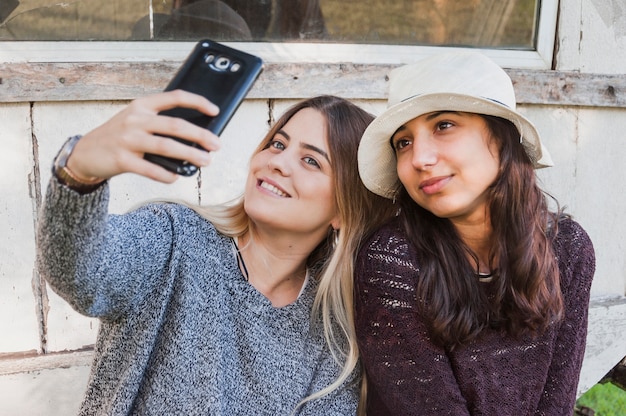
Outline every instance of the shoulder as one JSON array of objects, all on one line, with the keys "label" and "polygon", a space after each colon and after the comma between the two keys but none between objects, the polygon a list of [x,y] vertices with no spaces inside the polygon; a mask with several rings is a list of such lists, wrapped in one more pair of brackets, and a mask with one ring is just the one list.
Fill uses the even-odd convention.
[{"label": "shoulder", "polygon": [[169,235],[174,246],[185,247],[185,252],[195,247],[205,250],[209,247],[217,246],[225,237],[217,231],[212,223],[191,208],[183,204],[175,202],[152,202],[140,207],[136,210],[122,216],[120,220],[122,228],[126,223],[134,233],[141,232],[152,236],[159,233],[164,239]]},{"label": "shoulder", "polygon": [[139,211],[143,210],[148,215],[153,215],[157,217],[162,217],[171,223],[173,227],[180,231],[188,230],[202,230],[203,233],[208,230],[217,233],[212,223],[203,217],[192,208],[184,204],[173,202],[156,202],[150,203],[140,208]]},{"label": "shoulder", "polygon": [[579,223],[575,221],[570,217],[563,217],[558,222],[558,230],[553,242],[554,253],[558,261],[561,278],[561,283],[564,290],[576,282],[588,290],[595,272],[595,253],[593,244],[588,234]]},{"label": "shoulder", "polygon": [[360,256],[376,252],[405,253],[409,251],[410,244],[406,234],[398,218],[396,216],[378,229],[371,233],[368,239],[366,239],[360,250]]},{"label": "shoulder", "polygon": [[569,216],[562,216],[558,222],[557,240],[566,241],[583,246],[592,245],[591,240],[584,228],[576,221]]},{"label": "shoulder", "polygon": [[588,234],[581,225],[570,217],[564,217],[559,219],[557,233],[554,239],[553,245],[558,257],[569,257],[574,256],[578,257],[582,256],[590,258],[595,258],[595,253],[593,244]]},{"label": "shoulder", "polygon": [[367,274],[371,272],[375,274],[383,272],[393,275],[412,276],[414,272],[418,270],[417,259],[417,254],[414,246],[410,242],[404,229],[398,218],[394,218],[374,232],[364,243],[361,248],[357,257],[356,268],[357,275],[363,272]]},{"label": "shoulder", "polygon": [[166,202],[150,202],[139,208],[139,210],[146,210],[155,214],[160,214],[169,216],[173,218],[181,219],[186,220],[192,220],[199,216],[192,208],[182,203],[174,202]]}]

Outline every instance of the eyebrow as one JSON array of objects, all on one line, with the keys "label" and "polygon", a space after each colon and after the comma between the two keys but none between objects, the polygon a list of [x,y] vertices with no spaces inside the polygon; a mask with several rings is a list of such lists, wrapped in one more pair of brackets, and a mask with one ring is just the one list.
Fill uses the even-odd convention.
[{"label": "eyebrow", "polygon": [[[301,147],[315,152],[323,156],[330,164],[330,160],[327,152],[316,146],[309,144],[305,143],[301,143]],[[285,137],[286,140],[290,142],[291,138],[284,130],[280,130],[276,133]]]},{"label": "eyebrow", "polygon": [[[442,110],[444,111],[438,111],[426,114],[426,121],[430,121],[434,119],[443,114],[447,114],[448,113],[458,115],[460,115],[460,112],[456,111],[446,110]],[[407,129],[406,125],[404,124],[403,124],[391,135],[389,140],[391,145],[393,145],[392,141],[396,134],[401,131]]]},{"label": "eyebrow", "polygon": [[426,115],[426,120],[429,121],[443,114],[449,113],[457,115],[460,115],[460,112],[456,111],[438,111]]},{"label": "eyebrow", "polygon": [[393,140],[397,133],[402,132],[400,131],[405,130],[407,129],[406,125],[403,124],[395,130],[393,134],[391,135],[389,139],[389,143],[392,148],[394,148],[393,141]]},{"label": "eyebrow", "polygon": [[391,139],[399,132],[407,129],[406,125],[403,124],[395,130],[393,134],[391,135]]}]

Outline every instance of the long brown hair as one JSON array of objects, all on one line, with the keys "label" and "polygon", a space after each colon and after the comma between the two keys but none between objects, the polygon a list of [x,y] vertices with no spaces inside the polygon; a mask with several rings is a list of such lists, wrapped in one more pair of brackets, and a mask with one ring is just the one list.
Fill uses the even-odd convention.
[{"label": "long brown hair", "polygon": [[481,288],[475,274],[475,266],[468,261],[469,248],[464,244],[450,220],[436,216],[416,204],[403,188],[398,195],[401,210],[400,215],[402,223],[419,254],[420,273],[417,298],[423,301],[420,306],[429,319],[432,340],[438,344],[450,348],[469,342],[485,328],[498,328],[513,336],[537,335],[563,315],[558,266],[552,248],[551,240],[556,235],[560,209],[555,214],[548,210],[547,195],[539,188],[532,164],[520,143],[518,131],[510,121],[496,117],[483,115],[492,140],[496,140],[500,153],[500,165],[499,174],[489,190],[489,213],[493,232],[490,253],[490,267],[497,271],[493,284],[495,288],[489,299]]},{"label": "long brown hair", "polygon": [[[326,388],[307,397],[301,404],[329,393],[342,385],[355,369],[358,363],[358,351],[354,329],[353,304],[353,263],[360,245],[369,233],[376,229],[395,214],[396,209],[391,201],[368,191],[359,178],[357,164],[357,150],[363,133],[374,117],[353,103],[335,96],[323,95],[300,101],[288,109],[273,125],[253,153],[261,152],[291,118],[302,109],[312,108],[324,115],[337,207],[342,225],[337,235],[329,226],[328,236],[309,254],[307,266],[313,269],[319,284],[311,316],[313,322],[321,322],[326,340],[333,355],[343,369],[338,379]],[[243,207],[243,197],[233,203],[217,206],[193,208],[213,223],[220,232],[230,237],[239,237],[247,232],[251,225]]]}]

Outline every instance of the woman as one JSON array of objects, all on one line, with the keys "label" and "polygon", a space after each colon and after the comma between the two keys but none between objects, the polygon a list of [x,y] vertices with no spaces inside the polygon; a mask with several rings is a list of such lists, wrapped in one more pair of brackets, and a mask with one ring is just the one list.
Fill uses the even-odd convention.
[{"label": "woman", "polygon": [[566,214],[549,211],[545,194],[538,187],[534,169],[552,163],[533,125],[515,110],[515,97],[511,81],[505,72],[487,57],[474,52],[446,53],[395,70],[390,77],[389,108],[367,128],[359,148],[359,170],[364,183],[371,191],[398,202],[400,215],[375,233],[362,247],[355,268],[356,334],[367,379],[367,414],[372,415],[572,415],[585,344],[588,302],[595,262],[592,244],[584,230]]},{"label": "woman", "polygon": [[143,159],[144,153],[155,153],[206,166],[209,153],[160,136],[176,136],[196,143],[210,152],[218,149],[217,136],[183,120],[157,115],[161,111],[175,107],[189,107],[213,116],[218,110],[202,97],[178,90],[135,100],[126,109],[80,139],[72,138],[56,158],[38,229],[38,262],[40,271],[54,289],[82,314],[100,318],[101,323],[90,380],[80,414],[343,415],[356,413],[360,377],[353,331],[351,294],[352,262],[366,225],[380,223],[392,205],[366,190],[359,179],[355,159],[359,139],[373,116],[341,98],[325,96],[305,100],[288,110],[274,125],[252,156],[244,196],[233,205],[193,209],[174,203],[151,204],[124,215],[107,214],[108,178],[130,171],[163,182],[173,182],[177,176]]}]

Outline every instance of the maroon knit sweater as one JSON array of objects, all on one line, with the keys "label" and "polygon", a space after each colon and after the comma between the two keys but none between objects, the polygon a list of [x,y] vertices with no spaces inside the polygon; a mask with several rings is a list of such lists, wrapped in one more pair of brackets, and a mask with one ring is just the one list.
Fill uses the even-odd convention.
[{"label": "maroon knit sweater", "polygon": [[[551,326],[541,337],[516,339],[494,330],[487,330],[469,344],[450,351],[433,344],[429,337],[426,322],[417,309],[416,282],[420,275],[415,251],[398,222],[394,221],[381,229],[364,245],[357,259],[355,293],[357,338],[368,381],[367,416],[490,415],[506,416],[543,415],[549,416],[572,415],[581,365],[585,347],[590,286],[595,269],[595,256],[592,243],[584,230],[573,220],[568,219],[560,222],[554,250],[558,260],[565,311],[564,320]],[[491,283],[479,282],[488,291]]]}]

